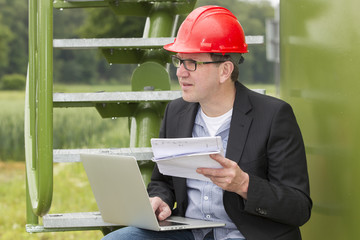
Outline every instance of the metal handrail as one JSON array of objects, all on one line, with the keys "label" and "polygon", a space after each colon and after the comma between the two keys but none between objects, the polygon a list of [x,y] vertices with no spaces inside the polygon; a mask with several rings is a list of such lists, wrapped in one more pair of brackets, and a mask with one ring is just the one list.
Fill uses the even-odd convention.
[{"label": "metal handrail", "polygon": [[52,45],[53,37],[53,10],[52,1],[44,0],[29,0],[29,64],[27,76],[26,96],[25,105],[25,145],[27,185],[27,205],[29,209],[27,211],[27,220],[28,224],[37,224],[38,220],[36,216],[44,216],[49,210],[52,202],[53,176],[53,148],[52,144],[53,140],[53,133],[52,116],[53,110],[52,99],[53,49]]}]

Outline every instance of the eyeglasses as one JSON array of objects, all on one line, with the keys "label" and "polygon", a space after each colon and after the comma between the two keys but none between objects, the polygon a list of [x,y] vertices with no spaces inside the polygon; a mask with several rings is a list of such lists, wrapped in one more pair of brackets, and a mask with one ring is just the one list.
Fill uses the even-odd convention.
[{"label": "eyeglasses", "polygon": [[183,64],[185,69],[189,71],[194,71],[197,69],[197,65],[202,64],[220,63],[226,62],[224,61],[213,61],[203,62],[197,61],[190,59],[181,59],[176,56],[172,56],[172,62],[175,67],[178,68]]}]

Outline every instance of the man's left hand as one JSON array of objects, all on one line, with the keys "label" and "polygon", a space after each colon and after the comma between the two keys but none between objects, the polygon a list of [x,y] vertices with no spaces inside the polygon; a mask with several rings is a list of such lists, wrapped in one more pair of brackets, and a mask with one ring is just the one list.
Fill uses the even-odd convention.
[{"label": "man's left hand", "polygon": [[210,157],[219,163],[223,168],[219,169],[211,168],[197,168],[197,172],[204,175],[204,176],[209,178],[212,182],[223,189],[227,191],[235,192],[245,199],[247,199],[247,193],[249,182],[249,175],[245,172],[241,170],[237,163],[233,161],[218,154],[211,154]]}]

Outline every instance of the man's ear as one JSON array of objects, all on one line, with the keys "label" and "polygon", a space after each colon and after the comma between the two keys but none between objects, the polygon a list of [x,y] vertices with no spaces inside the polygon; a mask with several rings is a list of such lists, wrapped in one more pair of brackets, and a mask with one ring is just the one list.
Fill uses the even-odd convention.
[{"label": "man's ear", "polygon": [[231,75],[234,69],[234,66],[232,62],[231,61],[227,61],[223,63],[222,63],[220,67],[221,67],[220,72],[220,83],[224,83],[225,81],[230,80],[231,82]]}]

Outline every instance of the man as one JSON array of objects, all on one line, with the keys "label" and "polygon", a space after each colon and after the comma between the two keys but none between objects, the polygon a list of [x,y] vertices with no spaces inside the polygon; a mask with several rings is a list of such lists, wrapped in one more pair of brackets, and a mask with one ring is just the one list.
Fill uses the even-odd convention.
[{"label": "man", "polygon": [[225,157],[217,154],[210,156],[222,165],[223,169],[214,169],[198,168],[197,172],[209,178],[210,182],[161,175],[156,165],[148,189],[152,206],[159,220],[163,220],[172,215],[177,215],[208,220],[225,222],[226,226],[221,228],[168,232],[154,232],[133,228],[125,228],[108,235],[108,239],[144,239],[241,239],[256,240],[269,239],[294,240],[301,239],[299,228],[310,218],[312,203],[309,194],[309,185],[305,152],[302,137],[294,115],[290,105],[281,100],[253,92],[238,82],[238,64],[243,61],[242,54],[248,52],[243,29],[233,14],[225,8],[214,6],[205,6],[196,9],[185,19],[174,42],[163,48],[177,54],[171,58],[177,69],[177,75],[182,91],[182,98],[170,102],[166,109],[160,132],[161,138],[221,136],[225,151]]}]

